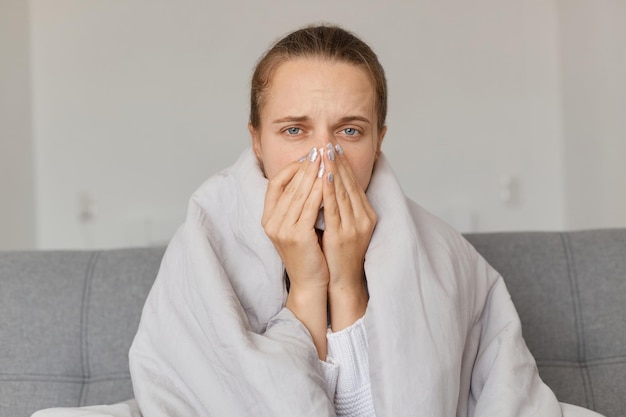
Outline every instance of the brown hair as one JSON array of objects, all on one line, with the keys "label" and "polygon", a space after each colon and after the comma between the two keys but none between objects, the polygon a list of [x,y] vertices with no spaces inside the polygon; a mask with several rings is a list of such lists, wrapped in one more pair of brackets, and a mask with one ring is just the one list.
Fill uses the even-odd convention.
[{"label": "brown hair", "polygon": [[337,26],[322,25],[320,26],[309,26],[292,32],[273,45],[261,58],[256,67],[251,82],[250,124],[255,129],[260,128],[260,112],[274,72],[279,65],[292,59],[309,57],[324,58],[329,60],[353,64],[365,70],[369,75],[374,86],[376,95],[375,104],[378,118],[377,127],[379,132],[384,128],[387,110],[387,85],[384,70],[376,55],[366,43],[351,33]]}]

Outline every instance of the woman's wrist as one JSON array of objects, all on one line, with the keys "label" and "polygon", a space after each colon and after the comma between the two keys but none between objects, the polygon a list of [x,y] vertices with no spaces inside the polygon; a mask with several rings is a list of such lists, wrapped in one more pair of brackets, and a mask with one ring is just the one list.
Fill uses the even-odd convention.
[{"label": "woman's wrist", "polygon": [[366,310],[369,298],[365,281],[366,280],[362,279],[351,285],[330,285],[328,289],[328,302],[330,310],[331,324],[331,328],[333,332],[339,331],[350,326],[364,315]]},{"label": "woman's wrist", "polygon": [[286,306],[304,325],[310,333],[319,356],[320,360],[325,360],[327,355],[326,333],[327,331],[327,305],[328,297],[327,288],[323,287],[303,287],[292,284],[287,299]]}]

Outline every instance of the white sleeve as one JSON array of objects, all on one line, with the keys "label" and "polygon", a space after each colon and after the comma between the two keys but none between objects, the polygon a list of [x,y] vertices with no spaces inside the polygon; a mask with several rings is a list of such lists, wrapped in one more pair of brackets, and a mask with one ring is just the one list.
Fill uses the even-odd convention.
[{"label": "white sleeve", "polygon": [[350,326],[338,332],[327,334],[328,348],[328,362],[335,364],[338,368],[338,374],[336,378],[335,401],[335,408],[338,417],[358,416],[363,417],[375,417],[370,384],[368,350],[368,345],[365,327],[362,318]]},{"label": "white sleeve", "polygon": [[326,383],[326,391],[330,399],[334,399],[336,391],[339,372],[339,367],[334,361],[331,357],[327,356],[327,361],[319,361],[323,377]]}]

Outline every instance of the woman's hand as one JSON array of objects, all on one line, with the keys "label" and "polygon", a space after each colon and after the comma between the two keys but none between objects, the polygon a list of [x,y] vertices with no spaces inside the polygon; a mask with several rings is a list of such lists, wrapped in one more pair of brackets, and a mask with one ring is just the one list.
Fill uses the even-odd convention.
[{"label": "woman's hand", "polygon": [[329,275],[324,256],[322,252],[314,226],[322,200],[322,184],[317,177],[321,158],[316,148],[309,155],[305,161],[291,163],[284,168],[269,182],[265,202],[262,224],[266,233],[276,248],[283,261],[292,285],[297,287],[326,288],[328,284]]},{"label": "woman's hand", "polygon": [[377,221],[377,217],[360,185],[355,178],[349,165],[343,156],[340,145],[335,151],[330,144],[325,155],[326,172],[323,190],[325,229],[322,240],[322,246],[330,274],[328,292],[332,331],[338,331],[352,324],[365,314],[368,298],[364,270],[364,259]]},{"label": "woman's hand", "polygon": [[269,181],[262,222],[265,231],[280,255],[290,280],[290,289],[286,305],[307,328],[311,334],[321,360],[326,360],[327,294],[329,279],[329,270],[314,227],[322,200],[323,186],[321,179],[317,176],[321,159],[317,149],[312,150],[304,161],[290,163]]}]

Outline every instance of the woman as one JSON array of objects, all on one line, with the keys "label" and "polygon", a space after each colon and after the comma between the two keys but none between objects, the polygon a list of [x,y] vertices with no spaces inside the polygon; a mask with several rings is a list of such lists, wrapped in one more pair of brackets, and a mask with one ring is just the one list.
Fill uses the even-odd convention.
[{"label": "woman", "polygon": [[[249,127],[253,146],[232,169],[205,184],[193,197],[188,221],[170,247],[162,270],[146,308],[131,353],[132,380],[141,409],[146,415],[157,415],[166,403],[186,406],[172,409],[171,415],[329,415],[351,413],[374,415],[368,375],[367,341],[362,321],[354,325],[364,314],[368,303],[364,260],[376,222],[376,214],[365,196],[385,133],[386,87],[383,70],[370,48],[348,32],[332,27],[317,27],[294,32],[271,49],[259,63],[252,79],[251,110]],[[197,344],[202,353],[197,362],[174,363],[156,339],[170,335],[162,326],[171,323],[171,331],[189,325],[190,317],[172,321],[162,301],[153,302],[160,287],[168,294],[177,290],[160,280],[175,283],[181,257],[189,259],[191,249],[203,267],[184,277],[196,285],[207,286],[207,293],[190,302],[185,299],[203,292],[198,287],[165,304],[190,303],[190,311],[207,308],[205,319],[186,335],[188,344]],[[195,388],[189,379],[198,368],[206,370],[196,388],[209,389],[192,395],[198,403],[189,401]],[[185,377],[161,380],[160,367],[166,363],[175,374],[184,373]],[[172,400],[172,390],[181,387],[192,391],[175,393]],[[205,264],[208,252],[216,256]],[[175,264],[174,270],[166,271],[169,264]],[[333,333],[327,335],[329,323]]]},{"label": "woman", "polygon": [[[337,27],[317,26],[294,31],[274,45],[259,62],[252,80],[250,130],[253,146],[230,168],[209,179],[191,197],[187,219],[170,244],[146,304],[130,354],[131,374],[138,407],[145,417],[170,416],[591,416],[597,413],[560,403],[538,375],[535,363],[523,341],[519,320],[502,279],[456,231],[405,197],[380,149],[386,130],[387,89],[383,70],[371,49],[355,36]],[[115,415],[132,411],[134,403],[122,411],[96,409]]]}]

